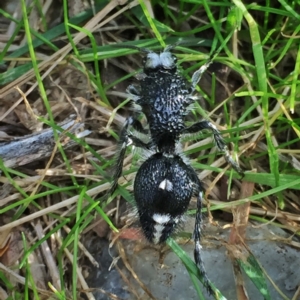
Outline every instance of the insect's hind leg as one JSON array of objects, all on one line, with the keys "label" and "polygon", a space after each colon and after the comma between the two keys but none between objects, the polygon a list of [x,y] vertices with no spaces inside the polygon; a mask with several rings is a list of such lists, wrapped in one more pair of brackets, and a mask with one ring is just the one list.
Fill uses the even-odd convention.
[{"label": "insect's hind leg", "polygon": [[146,143],[141,140],[130,133],[129,132],[129,127],[131,126],[137,131],[143,133],[145,132],[145,130],[140,122],[134,117],[128,117],[125,122],[124,126],[121,131],[119,140],[118,145],[119,150],[116,155],[116,161],[115,170],[113,175],[113,179],[108,195],[111,196],[116,189],[118,184],[118,180],[122,173],[123,163],[126,152],[127,146],[131,145],[135,145],[137,147],[146,149],[150,149],[152,143]]},{"label": "insect's hind leg", "polygon": [[203,284],[207,290],[209,294],[213,294],[214,293],[211,287],[211,283],[207,276],[203,261],[201,255],[202,247],[200,242],[201,240],[201,234],[202,212],[201,213],[202,206],[202,192],[200,189],[200,185],[197,197],[197,208],[195,220],[195,225],[193,234],[194,244],[195,242],[194,255],[194,259],[197,266],[203,279]]}]

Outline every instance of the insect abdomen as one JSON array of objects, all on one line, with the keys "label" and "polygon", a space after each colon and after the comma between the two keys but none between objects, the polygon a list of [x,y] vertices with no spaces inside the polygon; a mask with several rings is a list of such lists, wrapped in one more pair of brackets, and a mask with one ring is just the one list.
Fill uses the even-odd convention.
[{"label": "insect abdomen", "polygon": [[194,181],[194,171],[184,163],[178,155],[174,156],[166,157],[161,153],[156,153],[146,161],[142,165],[138,171],[135,179],[134,188],[134,194],[139,214],[141,226],[146,237],[149,241],[156,244],[164,242],[174,231],[182,216],[187,210],[190,200],[194,193],[193,183]]}]

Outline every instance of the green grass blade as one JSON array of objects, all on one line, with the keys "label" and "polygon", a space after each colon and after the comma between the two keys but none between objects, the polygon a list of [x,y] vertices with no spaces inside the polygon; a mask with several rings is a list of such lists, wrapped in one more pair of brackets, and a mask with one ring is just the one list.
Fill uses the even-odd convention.
[{"label": "green grass blade", "polygon": [[[256,72],[258,83],[260,89],[263,93],[262,98],[262,109],[264,118],[265,128],[265,132],[268,148],[269,160],[271,172],[274,176],[277,187],[279,184],[279,160],[277,152],[272,142],[271,133],[268,114],[269,112],[269,104],[267,80],[267,76],[263,51],[263,47],[261,43],[259,30],[257,24],[244,5],[241,1],[237,0],[233,0],[234,4],[243,12],[243,14],[249,25],[251,39],[254,58],[255,62]],[[281,209],[284,207],[284,203],[280,193],[278,201],[278,204]]]},{"label": "green grass blade", "polygon": [[[167,243],[174,252],[181,260],[189,273],[196,277],[203,283],[203,279],[197,267],[190,257],[186,254],[186,252],[182,250],[176,242],[171,238],[167,239]],[[216,295],[213,295],[215,299],[222,300],[226,300],[226,299],[216,287],[212,284],[211,283],[211,287],[215,294]],[[200,294],[198,294],[199,298],[204,297]],[[193,280],[192,280],[194,284],[198,283]],[[195,289],[198,290],[198,288]]]},{"label": "green grass blade", "polygon": [[238,263],[257,288],[265,300],[271,300],[271,298],[270,294],[264,274],[260,266],[257,262],[255,258],[252,254],[250,254],[247,259],[247,261],[242,260],[238,259]]},{"label": "green grass blade", "polygon": [[[144,14],[150,26],[153,31],[154,34],[162,47],[165,48],[166,45],[164,40],[161,35],[156,25],[151,17],[147,8],[143,0],[138,0]],[[150,1],[149,4],[150,5],[151,5]]]}]

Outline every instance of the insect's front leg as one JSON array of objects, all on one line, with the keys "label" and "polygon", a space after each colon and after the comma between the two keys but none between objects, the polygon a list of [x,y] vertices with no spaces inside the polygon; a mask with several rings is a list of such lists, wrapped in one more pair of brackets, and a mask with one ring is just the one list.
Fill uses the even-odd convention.
[{"label": "insect's front leg", "polygon": [[141,89],[139,85],[131,85],[127,87],[126,91],[129,95],[130,98],[134,101],[138,101],[140,98]]},{"label": "insect's front leg", "polygon": [[150,149],[152,143],[146,143],[141,140],[133,135],[129,131],[129,127],[132,126],[135,130],[143,133],[145,130],[140,122],[136,118],[132,117],[128,117],[125,122],[124,126],[121,131],[118,146],[119,150],[116,154],[116,161],[115,170],[113,176],[113,180],[109,191],[109,195],[112,195],[117,188],[118,180],[122,173],[124,157],[125,157],[127,146],[131,145],[135,145],[137,147],[146,149]]},{"label": "insect's front leg", "polygon": [[232,166],[234,170],[238,172],[242,177],[244,173],[237,162],[231,156],[227,146],[219,131],[214,124],[205,120],[203,120],[184,129],[183,128],[182,134],[189,134],[196,133],[205,129],[210,130],[213,134],[214,140],[219,151],[223,152],[226,162]]},{"label": "insect's front leg", "polygon": [[208,62],[203,65],[196,71],[194,73],[192,76],[192,78],[191,82],[192,86],[191,85],[192,92],[194,91],[198,83],[202,77],[202,76],[206,71],[211,64],[212,62],[210,59]]}]

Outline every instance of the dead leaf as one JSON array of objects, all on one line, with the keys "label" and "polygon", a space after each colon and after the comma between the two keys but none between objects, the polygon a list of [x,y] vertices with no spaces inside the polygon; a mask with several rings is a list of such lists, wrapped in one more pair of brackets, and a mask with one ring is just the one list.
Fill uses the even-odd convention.
[{"label": "dead leaf", "polygon": [[0,232],[0,257],[2,257],[7,250],[8,249],[12,234],[10,229]]}]

